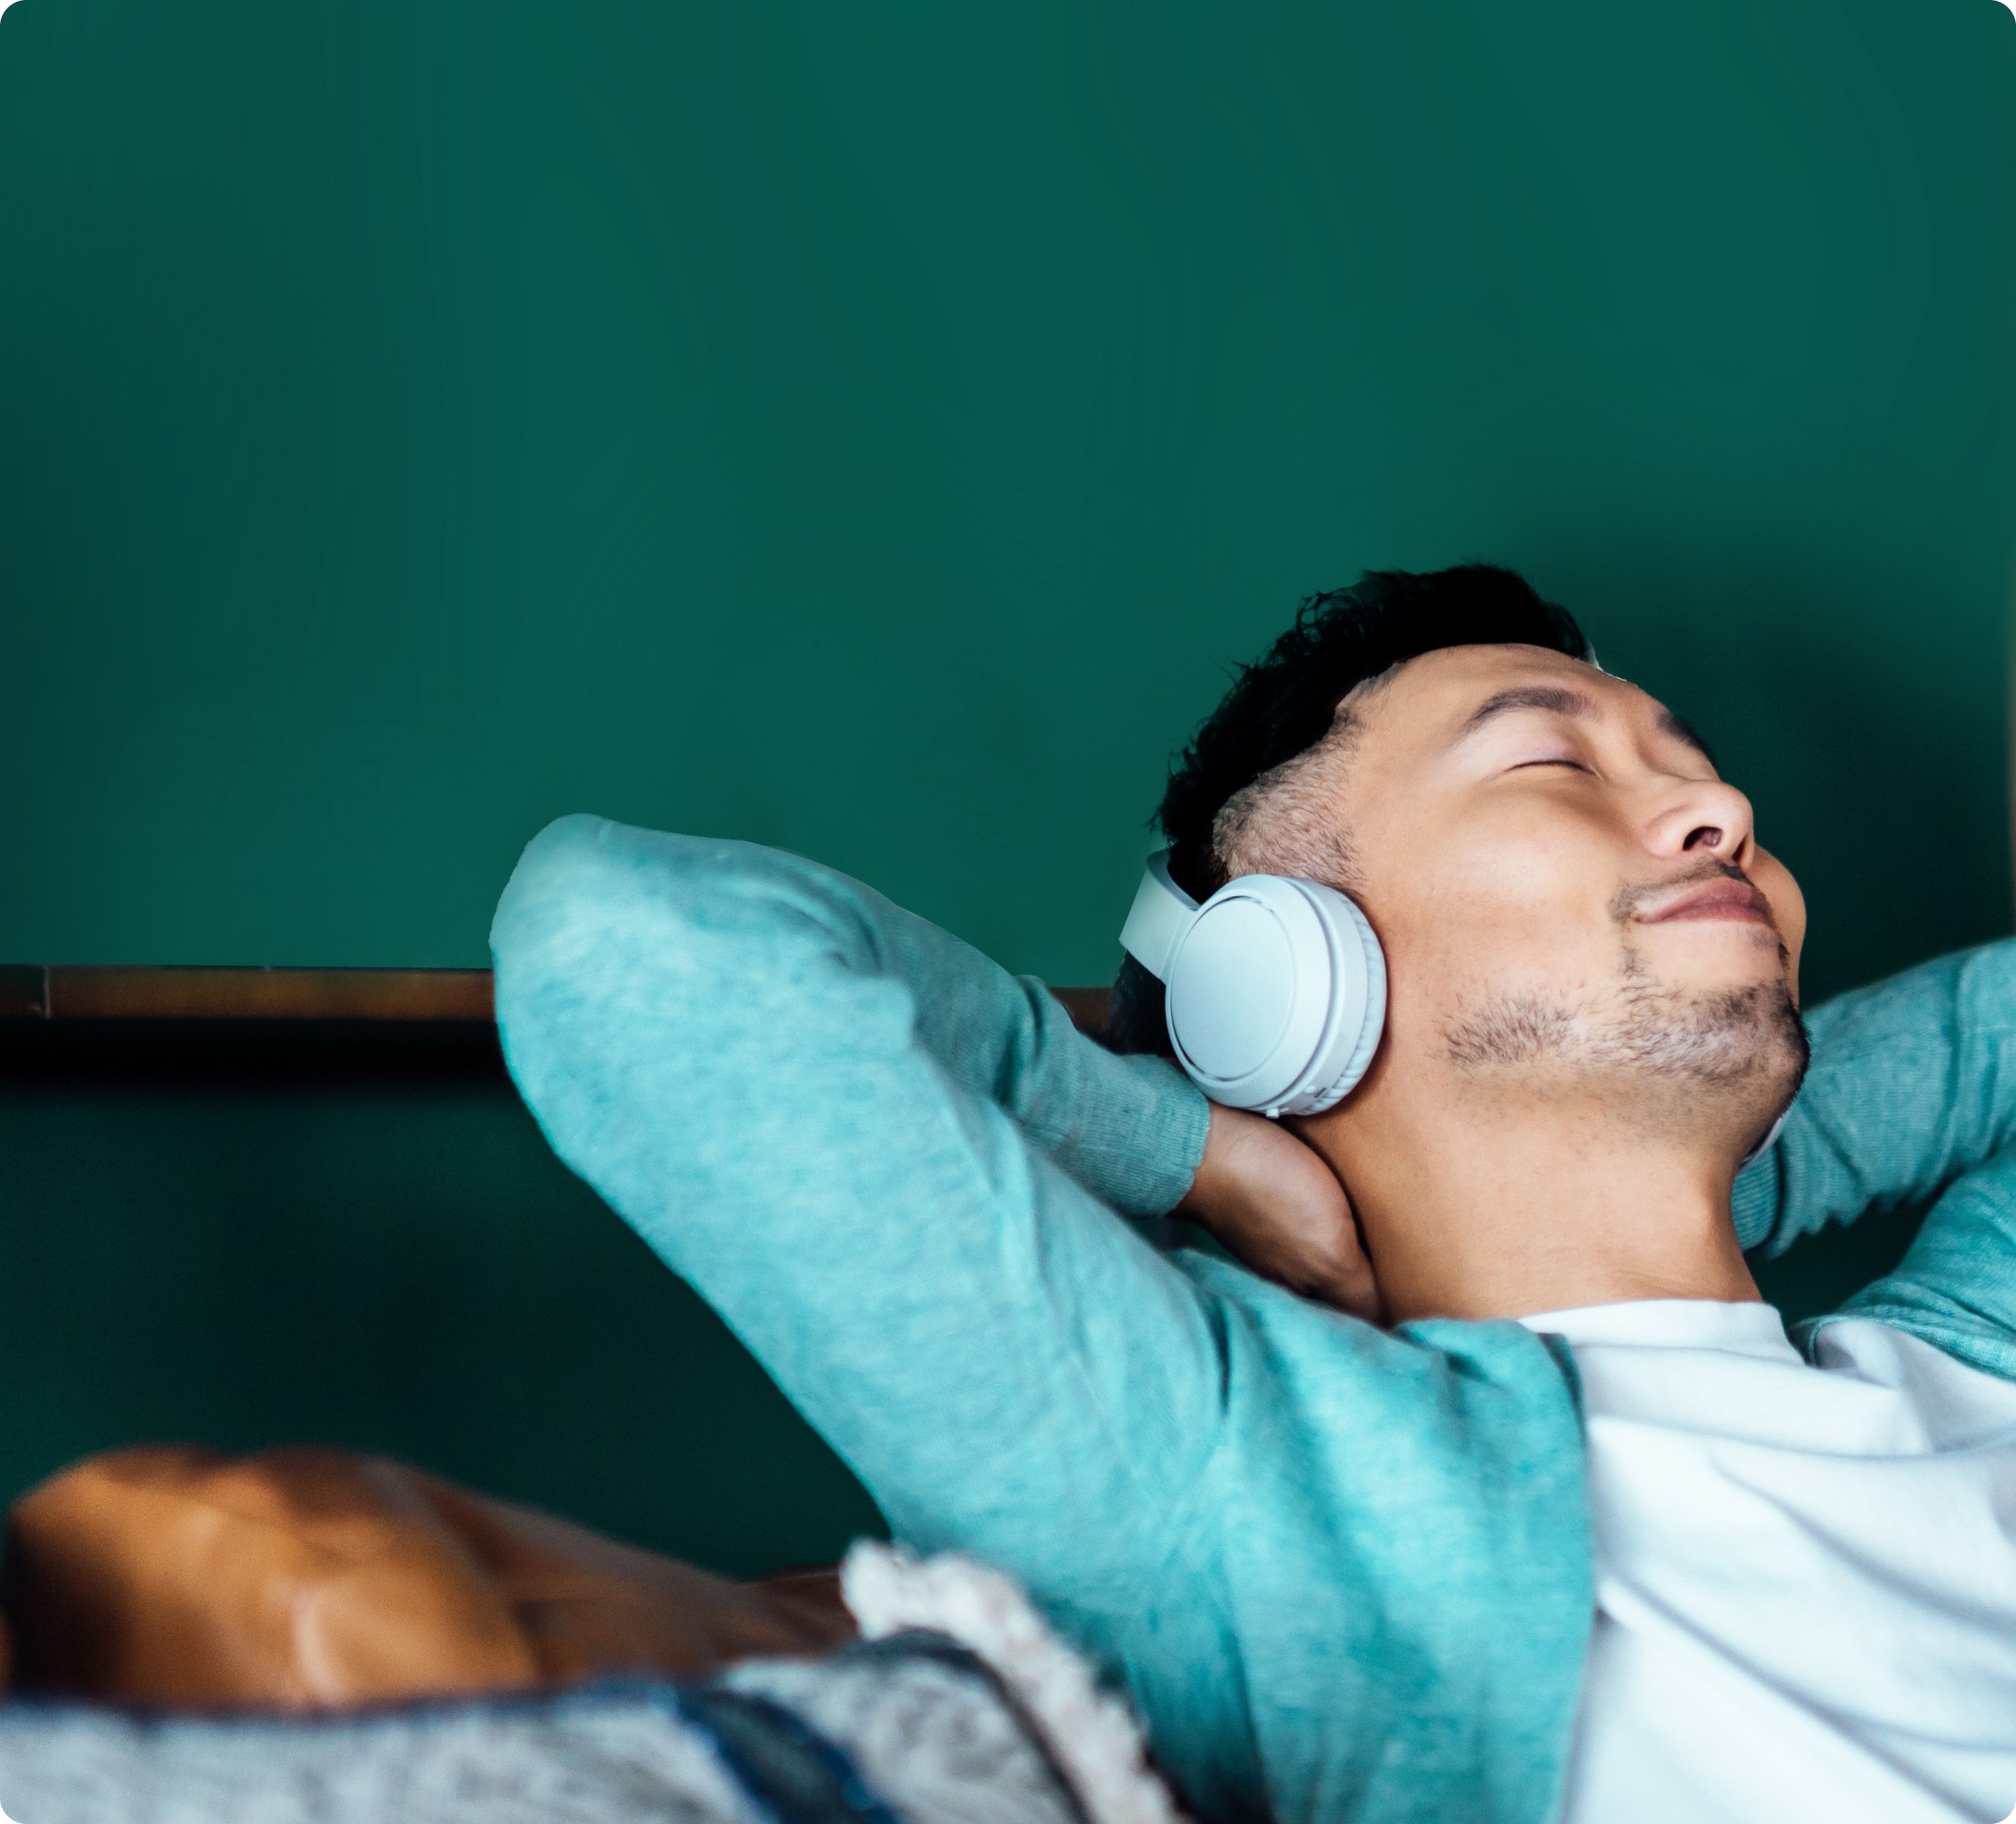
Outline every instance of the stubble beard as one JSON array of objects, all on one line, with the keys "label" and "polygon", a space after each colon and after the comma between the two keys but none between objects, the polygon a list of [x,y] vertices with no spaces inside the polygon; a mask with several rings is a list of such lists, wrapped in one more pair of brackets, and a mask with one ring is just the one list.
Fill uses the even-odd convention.
[{"label": "stubble beard", "polygon": [[1762,1132],[1789,1106],[1805,1074],[1810,1054],[1809,1037],[1785,978],[1729,989],[1686,991],[1659,982],[1645,955],[1627,942],[1621,944],[1616,977],[1611,989],[1580,1002],[1536,992],[1490,992],[1449,1023],[1445,1032],[1448,1059],[1466,1076],[1537,1094],[1586,1094],[1640,1123],[1662,1130],[1708,1126]]}]

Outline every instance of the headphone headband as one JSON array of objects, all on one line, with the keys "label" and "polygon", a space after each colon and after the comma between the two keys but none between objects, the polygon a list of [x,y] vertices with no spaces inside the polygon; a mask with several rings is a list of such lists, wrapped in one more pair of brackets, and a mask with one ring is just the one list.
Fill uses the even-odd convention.
[{"label": "headphone headband", "polygon": [[1176,946],[1199,910],[1199,903],[1174,882],[1168,868],[1168,849],[1151,855],[1119,939],[1124,949],[1159,980],[1167,982],[1166,971]]}]

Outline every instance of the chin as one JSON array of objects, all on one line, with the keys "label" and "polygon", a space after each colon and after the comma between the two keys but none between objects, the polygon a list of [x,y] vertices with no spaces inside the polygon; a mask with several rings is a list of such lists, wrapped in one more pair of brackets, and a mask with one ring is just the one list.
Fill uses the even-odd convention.
[{"label": "chin", "polygon": [[1809,1043],[1787,973],[1787,958],[1772,933],[1768,950],[1752,943],[1713,958],[1702,953],[1654,958],[1638,949],[1626,951],[1620,972],[1592,993],[1528,986],[1485,989],[1452,1009],[1441,1034],[1449,1061],[1466,1071],[1558,1066],[1585,1078],[1637,1084],[1669,1102],[1677,1087],[1720,1103],[1769,1107],[1766,1123],[1790,1101],[1805,1073]]},{"label": "chin", "polygon": [[1689,990],[1655,991],[1638,995],[1610,1036],[1620,1053],[1637,1068],[1702,1089],[1718,1087],[1784,1105],[1795,1094],[1806,1067],[1810,1048],[1805,1029],[1781,968],[1763,979],[1707,984]]}]

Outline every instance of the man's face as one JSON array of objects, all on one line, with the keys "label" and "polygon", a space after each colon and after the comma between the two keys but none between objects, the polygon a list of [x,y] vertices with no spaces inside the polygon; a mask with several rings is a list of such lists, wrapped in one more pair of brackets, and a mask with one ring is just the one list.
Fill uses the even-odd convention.
[{"label": "man's face", "polygon": [[1379,931],[1389,964],[1388,1070],[1425,1065],[1480,1085],[1578,1085],[1603,1091],[1657,1121],[1682,1087],[1773,1113],[1796,1084],[1805,1053],[1795,1007],[1805,904],[1788,870],[1756,844],[1748,800],[1726,783],[1686,728],[1644,691],[1587,665],[1533,647],[1447,648],[1408,663],[1350,706],[1356,731],[1337,775],[1338,808],[1354,866],[1354,890]]}]

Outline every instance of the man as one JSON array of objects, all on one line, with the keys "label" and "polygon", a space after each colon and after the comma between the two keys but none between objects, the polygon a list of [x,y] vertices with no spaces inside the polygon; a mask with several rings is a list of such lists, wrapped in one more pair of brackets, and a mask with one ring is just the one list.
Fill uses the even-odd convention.
[{"label": "man", "polygon": [[[1423,577],[1385,574],[1315,603],[1206,724],[1173,777],[1161,815],[1175,877],[1195,894],[1256,871],[1317,880],[1354,895],[1385,948],[1391,1003],[1373,1069],[1351,1096],[1295,1130],[1211,1105],[1165,1060],[1153,985],[1123,971],[1115,1055],[1078,1036],[1049,997],[856,884],[794,856],[569,818],[531,845],[494,928],[500,1019],[515,1075],[559,1152],[715,1304],[875,1493],[899,1537],[999,1563],[1119,1672],[1191,1802],[1209,1817],[1474,1820],[1999,1819],[2016,1798],[2016,945],[1951,959],[1834,1004],[1813,1018],[1814,1068],[1778,1142],[1737,1175],[1799,1087],[1807,1045],[1795,1003],[1803,905],[1697,737],[1644,693],[1596,667],[1573,622],[1506,571],[1477,565]],[[1908,1260],[1796,1351],[1752,1283],[1742,1250],[1944,1190]],[[1203,1253],[1159,1253],[1128,1222],[1177,1210],[1314,1301]]]}]

